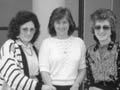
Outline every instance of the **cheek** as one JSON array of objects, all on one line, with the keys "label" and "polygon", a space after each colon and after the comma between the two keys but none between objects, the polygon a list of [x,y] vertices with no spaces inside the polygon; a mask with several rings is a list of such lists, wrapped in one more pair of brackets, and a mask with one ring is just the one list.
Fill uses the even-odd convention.
[{"label": "cheek", "polygon": [[99,32],[98,31],[94,31],[94,33],[96,36]]},{"label": "cheek", "polygon": [[19,34],[20,37],[24,37],[25,35],[26,34],[22,32]]},{"label": "cheek", "polygon": [[111,31],[107,32],[110,34],[108,35],[111,35]]},{"label": "cheek", "polygon": [[33,31],[32,36],[34,36],[35,32],[34,33]]}]

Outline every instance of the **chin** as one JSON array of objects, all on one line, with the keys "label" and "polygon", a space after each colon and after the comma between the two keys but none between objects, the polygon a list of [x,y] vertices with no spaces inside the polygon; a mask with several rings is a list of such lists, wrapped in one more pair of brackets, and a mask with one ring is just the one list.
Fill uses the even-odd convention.
[{"label": "chin", "polygon": [[26,42],[30,42],[32,40],[25,40]]}]

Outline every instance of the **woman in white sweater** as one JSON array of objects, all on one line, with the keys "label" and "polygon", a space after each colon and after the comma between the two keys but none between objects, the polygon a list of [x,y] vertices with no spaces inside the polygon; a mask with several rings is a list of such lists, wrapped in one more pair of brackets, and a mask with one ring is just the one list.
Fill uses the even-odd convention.
[{"label": "woman in white sweater", "polygon": [[86,67],[85,60],[85,56],[86,48],[83,40],[80,38],[72,36],[73,31],[74,33],[75,28],[75,24],[72,17],[70,12],[67,8],[59,7],[54,10],[51,15],[50,18],[48,26],[50,37],[44,40],[39,51],[39,62],[40,70],[42,77],[43,81],[45,84],[50,86],[52,90],[78,90],[81,83],[82,82],[85,75]]}]

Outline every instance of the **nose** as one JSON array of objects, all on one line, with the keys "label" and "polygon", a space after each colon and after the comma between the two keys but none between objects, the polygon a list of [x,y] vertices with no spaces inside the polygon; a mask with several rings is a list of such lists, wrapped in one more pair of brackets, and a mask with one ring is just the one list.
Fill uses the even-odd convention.
[{"label": "nose", "polygon": [[100,28],[99,32],[100,31],[101,34],[104,30],[103,28]]},{"label": "nose", "polygon": [[31,34],[30,30],[28,30],[27,33],[29,36]]}]

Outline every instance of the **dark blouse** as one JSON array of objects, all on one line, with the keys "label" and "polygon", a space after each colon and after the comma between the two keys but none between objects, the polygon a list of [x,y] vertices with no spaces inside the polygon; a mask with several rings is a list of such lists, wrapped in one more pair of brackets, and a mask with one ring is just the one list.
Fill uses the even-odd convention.
[{"label": "dark blouse", "polygon": [[118,87],[119,81],[120,74],[119,76],[120,70],[119,71],[120,67],[119,69],[120,65],[120,54],[119,56],[120,47],[119,43],[115,43],[111,42],[110,44],[104,46],[94,45],[90,46],[87,51],[86,56],[87,72],[87,76],[85,82],[85,87],[94,86],[96,86],[97,83],[102,82],[113,82],[115,85],[115,87]]}]

